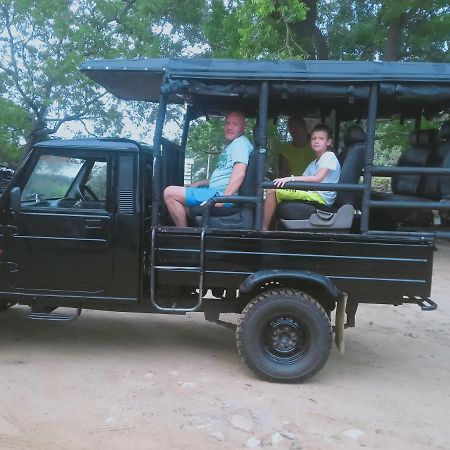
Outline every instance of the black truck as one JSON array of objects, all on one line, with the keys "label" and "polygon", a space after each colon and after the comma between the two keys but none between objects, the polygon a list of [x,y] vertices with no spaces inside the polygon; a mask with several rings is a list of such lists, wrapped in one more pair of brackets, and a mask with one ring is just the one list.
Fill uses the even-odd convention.
[{"label": "black truck", "polygon": [[[424,311],[437,308],[430,298],[434,241],[433,232],[408,232],[371,229],[370,214],[375,208],[406,209],[408,200],[417,209],[435,209],[446,214],[450,203],[422,201],[416,198],[374,200],[371,191],[372,177],[376,170],[385,175],[450,177],[450,169],[413,167],[373,168],[376,120],[394,117],[415,118],[420,132],[420,116],[446,117],[450,103],[450,64],[289,61],[245,61],[174,59],[91,61],[83,64],[80,71],[122,99],[156,102],[158,107],[152,146],[125,139],[100,139],[52,140],[36,144],[0,197],[1,251],[0,305],[3,311],[17,303],[30,306],[30,319],[72,320],[84,309],[169,314],[204,313],[207,320],[220,322],[220,313],[240,313],[236,336],[238,350],[245,363],[261,378],[281,382],[300,382],[314,375],[326,362],[332,346],[332,311],[336,310],[336,343],[342,347],[345,312],[350,326],[358,303],[400,304],[417,303]],[[338,191],[336,206],[323,210],[298,202],[278,206],[279,225],[275,231],[261,232],[264,189],[273,185],[264,178],[268,120],[293,113],[333,124],[337,138],[344,123],[350,123],[350,134],[341,152],[342,174],[338,185],[290,183],[290,187]],[[232,208],[214,208],[216,202],[230,202],[230,197],[214,197],[190,213],[190,227],[173,227],[161,197],[167,185],[183,185],[185,149],[191,122],[201,117],[224,116],[228,110],[240,110],[248,117],[257,119],[258,127],[244,182]],[[162,137],[169,104],[184,105],[186,112],[180,143]],[[58,307],[74,308],[74,314],[58,313]],[[364,140],[354,126],[365,123]]]}]

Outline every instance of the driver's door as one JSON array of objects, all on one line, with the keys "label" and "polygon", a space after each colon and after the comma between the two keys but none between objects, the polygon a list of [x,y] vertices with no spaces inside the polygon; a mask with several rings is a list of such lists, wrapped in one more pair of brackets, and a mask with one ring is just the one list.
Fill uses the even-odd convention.
[{"label": "driver's door", "polygon": [[37,156],[31,172],[21,182],[21,207],[19,212],[11,212],[8,219],[9,227],[5,256],[7,260],[7,282],[12,288],[52,291],[80,291],[99,294],[107,288],[111,281],[113,273],[114,254],[112,241],[113,205],[114,198],[111,181],[112,165],[112,158],[90,154],[68,155],[42,153]]}]

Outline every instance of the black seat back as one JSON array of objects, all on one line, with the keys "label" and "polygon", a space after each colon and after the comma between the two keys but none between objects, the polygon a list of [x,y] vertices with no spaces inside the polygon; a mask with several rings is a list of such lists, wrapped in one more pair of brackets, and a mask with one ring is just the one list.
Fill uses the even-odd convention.
[{"label": "black seat back", "polygon": [[[344,140],[345,146],[344,151],[340,153],[341,173],[339,183],[344,184],[358,184],[364,167],[366,146],[366,135],[363,129],[357,125],[353,125],[348,127],[344,134]],[[346,204],[351,204],[356,207],[359,206],[361,194],[355,191],[337,191],[335,206],[340,206]]]},{"label": "black seat back", "polygon": [[354,144],[361,143],[365,143],[366,139],[366,134],[362,128],[362,127],[356,124],[354,124],[349,126],[345,129],[343,137],[344,147],[342,151],[337,155],[339,161],[342,166],[347,154],[349,150]]},{"label": "black seat back", "polygon": [[[440,167],[443,168],[450,169],[450,120],[443,123],[440,129],[439,134],[438,153],[443,156],[442,162]],[[440,175],[438,178],[438,187],[439,197],[449,199],[450,197],[450,176]]]},{"label": "black seat back", "polygon": [[246,172],[245,177],[240,187],[239,191],[239,195],[244,196],[256,196],[257,184],[257,157],[258,153],[255,149],[250,153]]},{"label": "black seat back", "polygon": [[[435,130],[435,133],[439,138],[434,146],[432,154],[428,161],[427,166],[428,167],[450,168],[450,161],[447,156],[450,150],[450,121],[447,121],[447,128],[445,122],[439,131]],[[419,195],[434,200],[439,200],[445,195],[445,191],[450,195],[450,189],[445,186],[448,184],[447,177],[438,175],[424,175],[422,184],[418,187],[423,189],[421,192],[419,189]]]},{"label": "black seat back", "polygon": [[[411,132],[409,138],[410,147],[402,153],[397,163],[398,167],[426,167],[432,158],[433,148],[437,135],[436,130],[417,130]],[[392,177],[391,182],[392,193],[398,194],[418,196],[422,193],[423,196],[425,178],[420,175],[397,175]]]}]

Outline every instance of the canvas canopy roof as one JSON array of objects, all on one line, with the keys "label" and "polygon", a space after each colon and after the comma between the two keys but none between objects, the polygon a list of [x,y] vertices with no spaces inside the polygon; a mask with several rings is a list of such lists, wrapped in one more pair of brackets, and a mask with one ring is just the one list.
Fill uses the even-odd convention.
[{"label": "canvas canopy roof", "polygon": [[402,114],[406,116],[414,116],[419,112],[438,113],[450,109],[450,64],[435,63],[338,61],[287,61],[203,59],[169,59],[129,59],[88,61],[80,67],[82,72],[121,99],[159,102],[161,87],[169,92],[169,103],[191,103],[197,106],[201,114],[211,113],[240,108],[250,116],[256,113],[260,81],[269,81],[269,108],[272,115],[296,112],[306,114],[319,111],[323,115],[335,108],[343,116],[365,114],[371,82],[380,82],[380,98],[384,99],[381,111],[382,115]]}]

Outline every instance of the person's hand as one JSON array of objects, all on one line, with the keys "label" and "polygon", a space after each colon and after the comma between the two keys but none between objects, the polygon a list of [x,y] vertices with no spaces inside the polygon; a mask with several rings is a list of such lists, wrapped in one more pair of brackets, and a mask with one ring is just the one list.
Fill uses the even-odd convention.
[{"label": "person's hand", "polygon": [[292,181],[291,178],[292,177],[285,177],[281,178],[278,178],[273,180],[273,184],[277,187],[282,188],[288,182]]},{"label": "person's hand", "polygon": [[218,207],[223,207],[224,205],[224,203],[215,203],[215,205],[213,206]]}]

